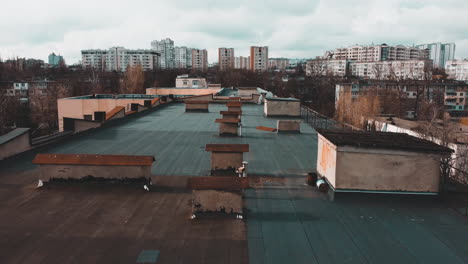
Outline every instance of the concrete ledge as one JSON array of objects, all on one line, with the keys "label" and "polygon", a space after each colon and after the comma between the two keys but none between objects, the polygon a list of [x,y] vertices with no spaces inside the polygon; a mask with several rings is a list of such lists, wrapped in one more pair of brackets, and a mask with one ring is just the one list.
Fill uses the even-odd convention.
[{"label": "concrete ledge", "polygon": [[17,128],[4,135],[0,136],[0,160],[10,157],[17,154],[28,150],[32,148],[30,137],[30,128]]},{"label": "concrete ledge", "polygon": [[242,166],[243,158],[243,152],[249,152],[249,144],[206,144],[206,151],[211,151],[211,175],[216,176],[237,176],[236,169]]},{"label": "concrete ledge", "polygon": [[242,214],[243,210],[243,206],[242,193],[239,191],[230,191],[208,190],[193,190],[192,195],[193,199],[192,208],[192,213],[204,213],[221,212],[229,214],[233,213],[238,214]]},{"label": "concrete ledge", "polygon": [[137,179],[141,178],[150,179],[151,173],[151,167],[155,157],[149,156],[106,155],[87,155],[83,154],[79,155],[73,154],[37,154],[32,163],[40,165],[40,173],[38,179],[44,183],[52,179],[81,179],[88,178],[111,179]]},{"label": "concrete ledge", "polygon": [[283,132],[289,132],[296,133],[300,133],[300,127],[301,121],[299,120],[278,120],[277,123],[277,129],[278,133]]},{"label": "concrete ledge", "polygon": [[207,101],[185,101],[185,111],[188,112],[209,112],[209,102]]},{"label": "concrete ledge", "polygon": [[188,188],[195,190],[239,190],[249,188],[249,178],[229,177],[218,177],[208,176],[206,177],[193,177],[188,180]]}]

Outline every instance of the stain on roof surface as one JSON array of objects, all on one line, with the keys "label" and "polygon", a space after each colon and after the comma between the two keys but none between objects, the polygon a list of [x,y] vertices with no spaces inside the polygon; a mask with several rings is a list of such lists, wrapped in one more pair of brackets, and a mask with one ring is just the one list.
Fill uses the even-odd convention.
[{"label": "stain on roof surface", "polygon": [[378,132],[348,131],[325,130],[317,129],[317,132],[323,136],[336,146],[352,146],[362,148],[389,149],[408,151],[416,152],[448,154],[452,152],[452,150],[448,148],[426,140],[414,137],[404,133]]}]

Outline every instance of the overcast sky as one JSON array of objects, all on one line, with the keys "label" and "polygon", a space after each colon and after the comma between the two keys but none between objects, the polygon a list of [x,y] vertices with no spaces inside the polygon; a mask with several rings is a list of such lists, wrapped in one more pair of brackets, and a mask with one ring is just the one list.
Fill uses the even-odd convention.
[{"label": "overcast sky", "polygon": [[123,46],[127,48],[150,48],[151,40],[170,37],[176,45],[207,49],[210,62],[217,61],[217,47],[234,47],[236,56],[248,55],[250,45],[269,46],[269,57],[309,58],[321,55],[327,50],[355,44],[402,44],[409,45],[436,42],[456,42],[456,58],[468,58],[468,0],[300,0],[155,0],[135,0],[131,1],[91,0],[70,1],[64,0],[2,0],[0,20],[0,57],[6,59],[14,56],[38,58],[46,60],[49,53],[53,52],[63,54],[68,65],[81,61],[81,49],[106,49],[112,46]]}]

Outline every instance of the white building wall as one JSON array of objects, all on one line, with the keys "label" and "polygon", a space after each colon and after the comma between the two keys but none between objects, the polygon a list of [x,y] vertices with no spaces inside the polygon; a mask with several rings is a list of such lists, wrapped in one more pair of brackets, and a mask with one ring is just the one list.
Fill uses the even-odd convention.
[{"label": "white building wall", "polygon": [[455,80],[468,81],[468,60],[452,60],[446,62],[445,67],[446,73],[448,74],[448,78],[455,79]]}]

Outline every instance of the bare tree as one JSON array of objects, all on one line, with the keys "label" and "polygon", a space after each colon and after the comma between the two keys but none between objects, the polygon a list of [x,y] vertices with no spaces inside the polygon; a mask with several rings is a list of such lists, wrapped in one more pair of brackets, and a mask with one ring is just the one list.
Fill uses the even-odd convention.
[{"label": "bare tree", "polygon": [[124,75],[123,81],[121,87],[121,93],[125,94],[129,94],[144,93],[143,90],[144,80],[145,82],[144,73],[141,65],[138,64],[133,66],[128,66]]}]

